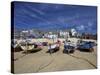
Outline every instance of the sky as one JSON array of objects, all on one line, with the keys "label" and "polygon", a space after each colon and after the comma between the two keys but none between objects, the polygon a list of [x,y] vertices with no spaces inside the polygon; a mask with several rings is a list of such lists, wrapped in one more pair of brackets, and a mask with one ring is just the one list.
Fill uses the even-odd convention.
[{"label": "sky", "polygon": [[84,6],[74,5],[54,4],[42,3],[20,2],[14,2],[14,25],[15,29],[32,29],[49,30],[63,30],[75,28],[78,32],[82,32],[95,33],[97,32],[97,7],[95,6]]}]

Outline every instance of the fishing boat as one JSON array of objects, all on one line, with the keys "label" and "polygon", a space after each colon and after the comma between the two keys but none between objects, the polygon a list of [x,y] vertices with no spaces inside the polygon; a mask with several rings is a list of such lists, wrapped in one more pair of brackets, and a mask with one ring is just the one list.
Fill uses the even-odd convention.
[{"label": "fishing boat", "polygon": [[55,43],[56,44],[49,44],[48,49],[48,51],[50,54],[55,52],[59,50],[60,49],[60,45]]},{"label": "fishing boat", "polygon": [[42,50],[42,48],[40,44],[36,43],[30,43],[30,42],[26,40],[26,41],[21,42],[20,45],[21,49],[26,52],[36,52]]},{"label": "fishing boat", "polygon": [[12,52],[17,52],[22,51],[22,50],[19,44],[17,39],[14,39],[10,42],[12,42],[11,45],[12,50],[11,48]]},{"label": "fishing boat", "polygon": [[66,54],[73,53],[74,53],[75,49],[75,47],[73,43],[70,42],[72,41],[65,41],[64,44],[64,48],[63,53],[68,53]]},{"label": "fishing boat", "polygon": [[95,45],[95,43],[90,41],[82,41],[77,45],[77,49],[81,51],[93,52],[94,50],[94,48],[93,48]]}]

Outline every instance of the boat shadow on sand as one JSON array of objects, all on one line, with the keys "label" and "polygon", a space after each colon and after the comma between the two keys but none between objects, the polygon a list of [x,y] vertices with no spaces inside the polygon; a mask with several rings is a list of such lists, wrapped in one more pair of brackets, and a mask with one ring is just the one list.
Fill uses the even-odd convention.
[{"label": "boat shadow on sand", "polygon": [[46,53],[50,53],[55,53],[59,51],[59,49],[52,49],[52,51],[50,52],[50,50],[46,51]]},{"label": "boat shadow on sand", "polygon": [[36,53],[42,50],[41,48],[35,48],[35,49],[24,51],[23,50],[22,54],[26,54],[27,52],[27,54],[32,53]]}]

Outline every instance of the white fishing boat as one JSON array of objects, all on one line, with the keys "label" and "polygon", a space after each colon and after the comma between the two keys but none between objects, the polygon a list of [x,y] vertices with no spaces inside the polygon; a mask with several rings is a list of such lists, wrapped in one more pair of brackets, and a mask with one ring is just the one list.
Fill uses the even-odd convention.
[{"label": "white fishing boat", "polygon": [[25,40],[27,41],[22,41],[20,44],[21,49],[26,52],[32,52],[41,50],[42,48],[39,47],[38,44],[33,43],[31,42],[30,44],[30,41]]},{"label": "white fishing boat", "polygon": [[14,39],[10,42],[12,42],[11,45],[14,49],[15,48],[18,46],[18,43],[16,39]]},{"label": "white fishing boat", "polygon": [[20,46],[22,50],[27,51],[25,50],[30,50],[34,49],[34,45],[27,45],[25,44]]},{"label": "white fishing boat", "polygon": [[14,39],[10,42],[13,42],[11,44],[11,48],[13,52],[17,52],[22,51],[22,50],[19,44],[17,39]]},{"label": "white fishing boat", "polygon": [[58,44],[49,44],[48,49],[48,50],[50,54],[55,52],[59,50],[60,49],[60,45]]}]

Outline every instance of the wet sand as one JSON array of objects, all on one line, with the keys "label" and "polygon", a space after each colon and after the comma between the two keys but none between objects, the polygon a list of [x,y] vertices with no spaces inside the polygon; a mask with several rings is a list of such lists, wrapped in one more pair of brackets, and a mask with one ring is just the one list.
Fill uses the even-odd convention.
[{"label": "wet sand", "polygon": [[63,54],[63,44],[62,44],[59,51],[56,52],[50,55],[49,53],[46,53],[48,49],[47,50],[47,46],[44,46],[42,50],[35,53],[32,53],[24,54],[23,51],[19,52],[14,52],[14,59],[17,59],[15,60],[14,61],[14,73],[30,73],[45,72],[60,71],[75,70],[79,70],[92,69],[96,69],[97,65],[97,46],[94,47],[94,52],[81,52],[77,50],[76,49],[74,53],[69,55],[67,54]]}]

